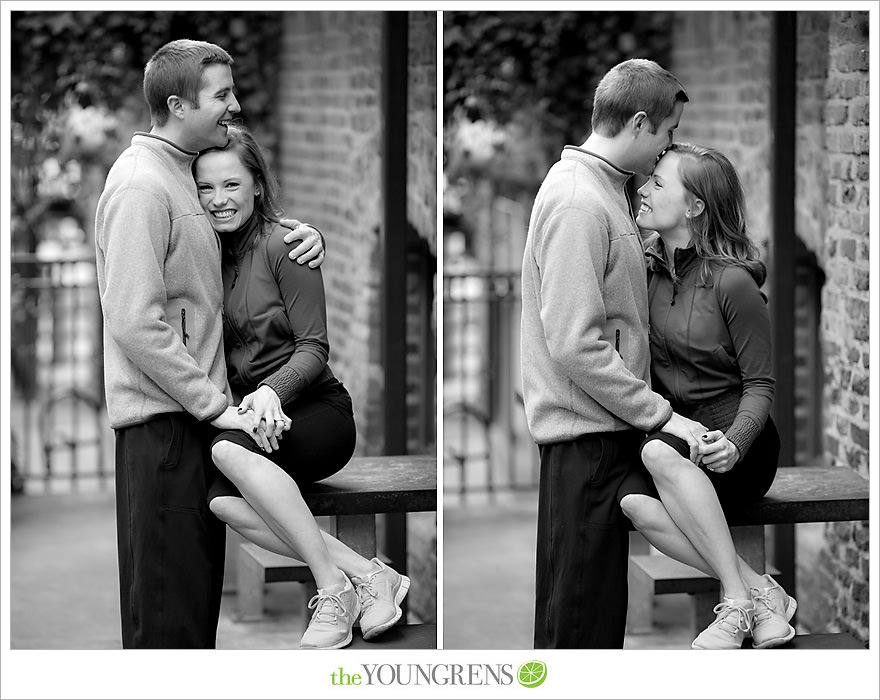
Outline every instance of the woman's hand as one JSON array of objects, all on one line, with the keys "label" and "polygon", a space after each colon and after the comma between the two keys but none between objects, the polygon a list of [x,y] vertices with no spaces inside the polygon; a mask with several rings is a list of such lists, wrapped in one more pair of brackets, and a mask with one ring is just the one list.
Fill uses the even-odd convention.
[{"label": "woman's hand", "polygon": [[284,431],[289,430],[292,422],[283,412],[280,400],[276,392],[270,387],[262,384],[257,390],[244,397],[238,409],[239,413],[245,413],[253,410],[252,423],[252,431],[264,434],[270,447],[270,451],[278,449],[278,442]]},{"label": "woman's hand", "polygon": [[740,459],[739,451],[735,444],[729,441],[722,431],[709,431],[701,437],[703,444],[702,453],[702,463],[708,469],[716,473],[724,473],[730,470]]}]

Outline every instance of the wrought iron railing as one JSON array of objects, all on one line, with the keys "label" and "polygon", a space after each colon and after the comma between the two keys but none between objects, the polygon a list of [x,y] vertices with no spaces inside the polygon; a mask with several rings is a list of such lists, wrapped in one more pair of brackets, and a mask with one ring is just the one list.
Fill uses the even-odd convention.
[{"label": "wrought iron railing", "polygon": [[103,363],[101,320],[94,255],[79,253],[48,258],[32,254],[14,254],[11,259],[11,343],[13,392],[10,416],[14,442],[13,461],[27,488],[40,484],[44,490],[80,486],[86,481],[104,486],[113,474],[107,454],[110,433],[104,408]]},{"label": "wrought iron railing", "polygon": [[535,487],[537,483],[537,453],[526,429],[522,403],[519,355],[520,305],[520,272],[457,271],[448,268],[443,274],[443,331],[444,493],[463,497],[470,492],[493,493]]}]

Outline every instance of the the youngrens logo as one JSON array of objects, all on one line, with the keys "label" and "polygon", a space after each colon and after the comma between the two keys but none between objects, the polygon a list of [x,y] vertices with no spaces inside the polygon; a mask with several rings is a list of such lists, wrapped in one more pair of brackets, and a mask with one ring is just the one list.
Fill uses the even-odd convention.
[{"label": "the youngrens logo", "polygon": [[546,678],[547,672],[546,665],[541,661],[534,660],[523,663],[519,668],[517,672],[517,680],[523,687],[530,688],[534,688],[540,686]]},{"label": "the youngrens logo", "polygon": [[514,670],[514,665],[508,664],[361,664],[356,671],[338,668],[329,675],[333,686],[389,685],[416,686],[457,686],[493,685],[508,686],[517,682],[524,687],[531,688],[537,687],[543,683],[547,674],[546,665],[540,661],[527,661]]}]

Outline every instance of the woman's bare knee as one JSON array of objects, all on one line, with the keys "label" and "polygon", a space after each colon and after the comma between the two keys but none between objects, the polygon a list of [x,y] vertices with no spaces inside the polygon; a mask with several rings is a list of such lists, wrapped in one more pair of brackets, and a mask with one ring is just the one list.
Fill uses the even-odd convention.
[{"label": "woman's bare knee", "polygon": [[663,507],[661,502],[654,498],[643,494],[627,494],[619,503],[624,514],[632,523],[637,530],[642,531],[649,529],[657,523],[658,519],[658,509]]},{"label": "woman's bare knee", "polygon": [[209,507],[212,512],[217,518],[231,526],[243,525],[243,506],[245,502],[243,498],[232,496],[219,496],[212,499],[209,503]]},{"label": "woman's bare knee", "polygon": [[680,469],[683,462],[688,462],[672,447],[661,440],[654,440],[650,441],[643,446],[641,453],[641,460],[652,475],[658,473],[663,474],[674,467]]}]

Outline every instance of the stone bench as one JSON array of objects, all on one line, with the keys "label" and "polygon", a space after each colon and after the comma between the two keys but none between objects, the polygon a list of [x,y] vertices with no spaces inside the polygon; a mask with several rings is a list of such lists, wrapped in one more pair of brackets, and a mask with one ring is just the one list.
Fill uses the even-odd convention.
[{"label": "stone bench", "polygon": [[[758,572],[767,572],[764,529],[767,525],[868,520],[868,514],[869,482],[847,467],[781,467],[769,492],[762,500],[727,515],[736,551]],[[634,617],[631,631],[636,632],[643,627],[655,593],[687,592],[692,594],[692,620],[695,634],[713,620],[712,608],[718,601],[718,585],[716,581],[691,568],[662,556],[650,555],[650,562],[645,555],[632,555],[630,562],[630,612]]]},{"label": "stone bench", "polygon": [[[436,457],[403,455],[353,458],[343,470],[320,482],[302,487],[303,498],[314,516],[330,516],[335,536],[363,556],[370,558],[377,556],[376,514],[436,511]],[[314,582],[307,566],[301,561],[269,552],[251,543],[244,542],[238,547],[236,572],[239,619],[243,621],[259,620],[263,617],[265,584],[281,581],[299,581],[307,584],[309,597],[314,593]],[[413,643],[424,640],[428,635],[407,631],[406,638]],[[405,572],[405,563],[391,563],[397,568]]]}]

